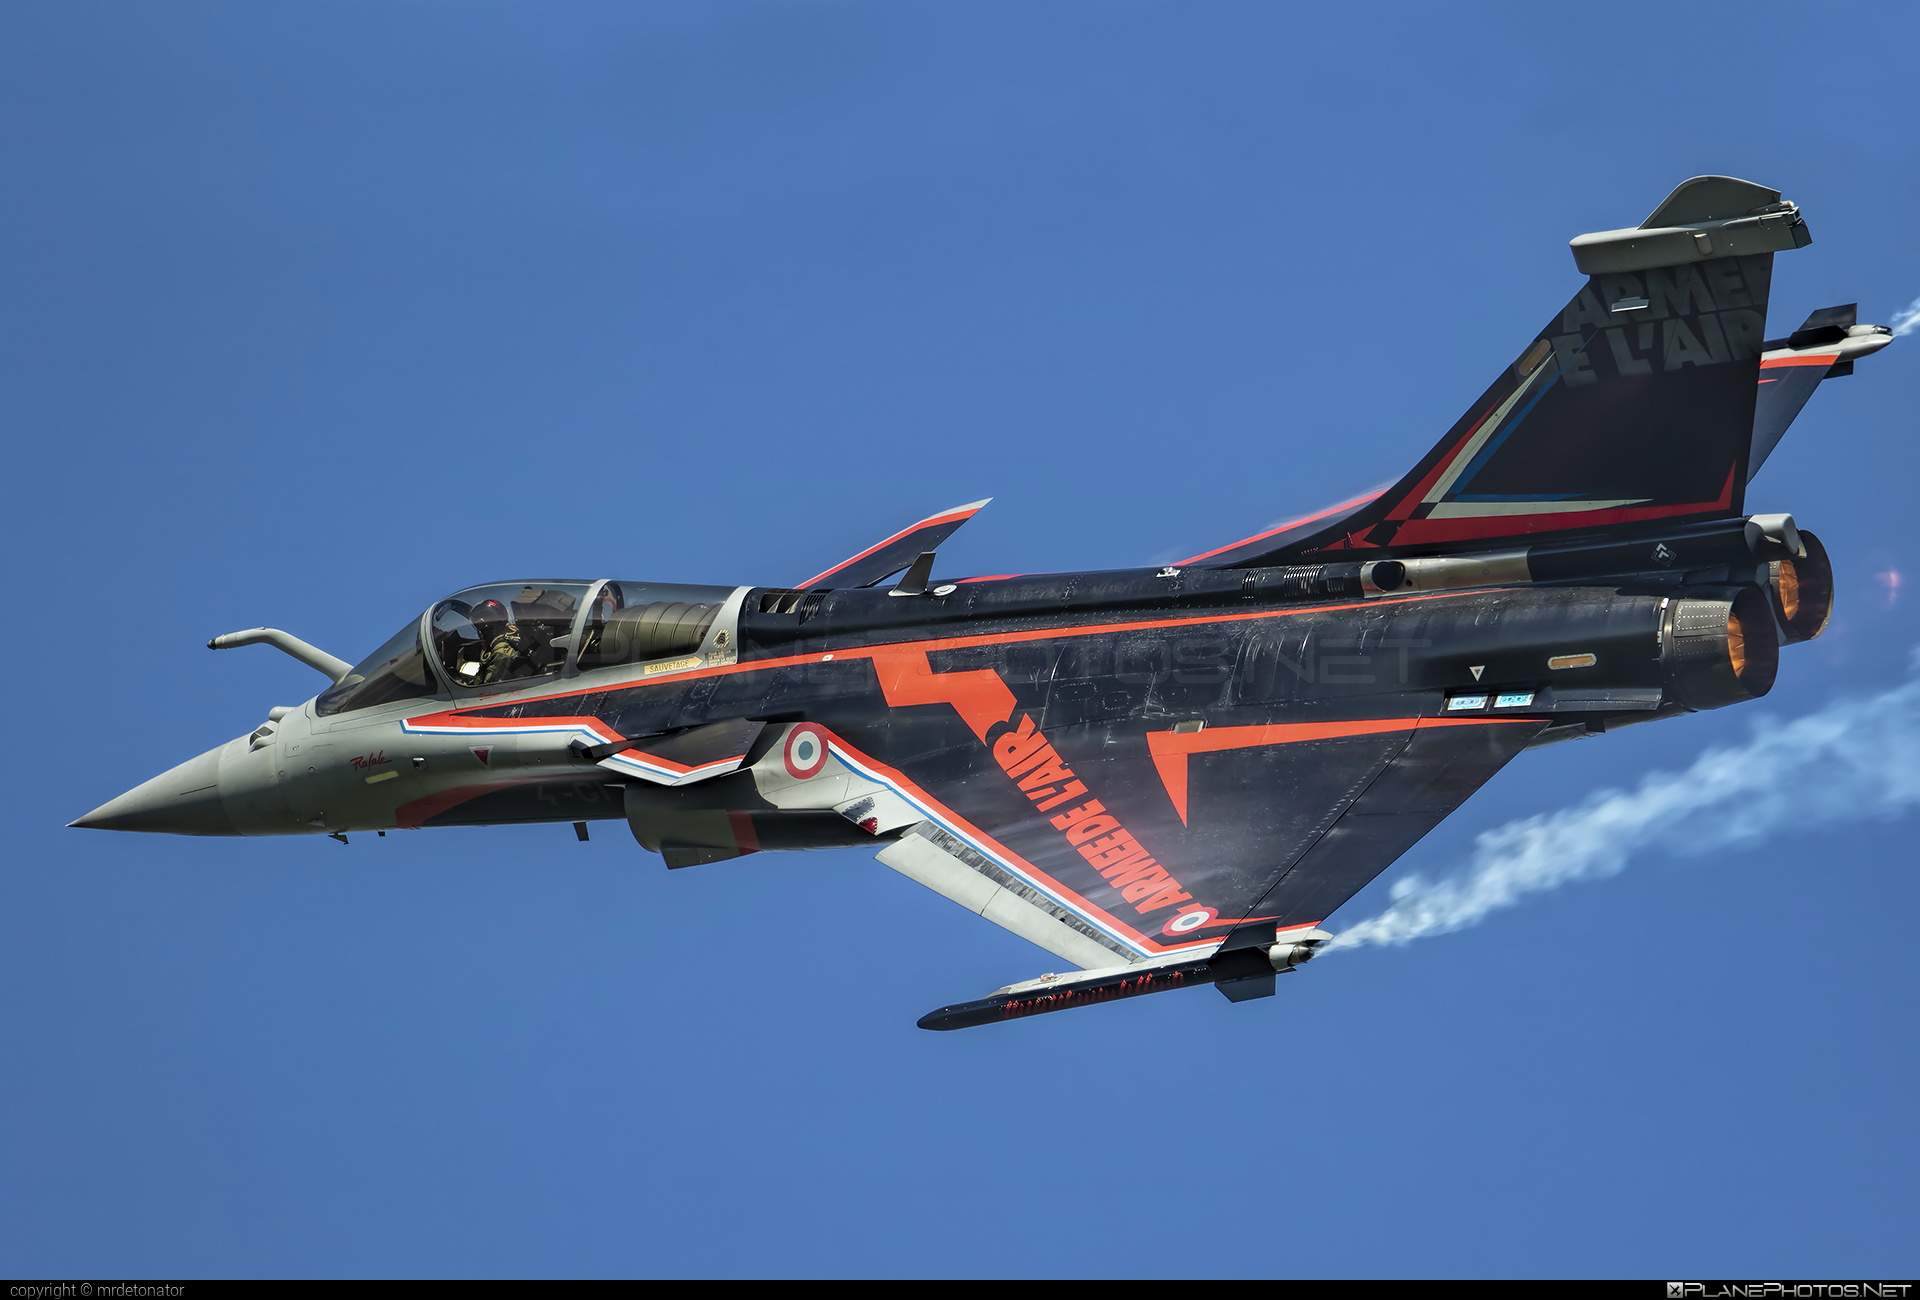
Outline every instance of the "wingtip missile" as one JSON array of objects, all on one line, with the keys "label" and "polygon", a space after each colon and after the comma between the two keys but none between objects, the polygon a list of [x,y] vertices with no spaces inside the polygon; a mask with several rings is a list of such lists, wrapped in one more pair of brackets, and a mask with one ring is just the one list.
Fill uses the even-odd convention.
[{"label": "wingtip missile", "polygon": [[1271,946],[1238,948],[1186,959],[1086,971],[1073,975],[1047,975],[1003,988],[985,998],[935,1009],[916,1021],[919,1028],[944,1032],[1181,988],[1215,984],[1234,1002],[1271,994],[1274,976],[1304,965],[1332,935],[1315,927],[1298,927],[1282,931]]}]

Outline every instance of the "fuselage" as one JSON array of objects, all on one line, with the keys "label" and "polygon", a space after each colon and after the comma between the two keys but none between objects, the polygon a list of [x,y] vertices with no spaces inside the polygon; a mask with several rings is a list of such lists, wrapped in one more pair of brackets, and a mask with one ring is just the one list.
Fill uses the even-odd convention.
[{"label": "fuselage", "polygon": [[[1408,718],[1509,718],[1537,723],[1535,745],[1765,693],[1771,671],[1720,672],[1719,694],[1686,679],[1674,602],[1765,596],[1764,563],[1727,551],[1734,562],[1688,568],[1647,562],[1645,572],[1422,590],[1384,590],[1358,563],[1258,569],[1127,570],[936,582],[923,595],[899,596],[884,590],[709,589],[701,626],[603,666],[591,661],[608,636],[606,582],[491,584],[577,594],[535,634],[550,642],[506,680],[471,682],[480,650],[435,644],[438,604],[418,621],[420,679],[403,697],[329,709],[341,686],[289,709],[81,819],[78,825],[210,835],[336,834],[449,825],[589,821],[627,816],[634,777],[591,751],[621,739],[665,736],[727,719],[817,723],[892,769],[936,767],[953,779],[994,770],[984,742],[961,746],[885,688],[886,665],[919,654],[932,673],[991,672],[1058,745],[1087,752],[1171,727],[1238,727]],[[654,809],[714,809],[713,789],[649,785],[642,791]],[[1725,612],[1708,658],[1726,659]]]}]

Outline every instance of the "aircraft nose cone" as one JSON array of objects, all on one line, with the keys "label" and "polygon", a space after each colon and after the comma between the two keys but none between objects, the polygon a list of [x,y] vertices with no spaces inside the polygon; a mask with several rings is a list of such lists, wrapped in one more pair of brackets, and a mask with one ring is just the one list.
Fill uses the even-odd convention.
[{"label": "aircraft nose cone", "polygon": [[234,835],[238,832],[221,802],[219,784],[219,761],[223,746],[209,751],[151,779],[68,824],[72,827],[192,835]]}]

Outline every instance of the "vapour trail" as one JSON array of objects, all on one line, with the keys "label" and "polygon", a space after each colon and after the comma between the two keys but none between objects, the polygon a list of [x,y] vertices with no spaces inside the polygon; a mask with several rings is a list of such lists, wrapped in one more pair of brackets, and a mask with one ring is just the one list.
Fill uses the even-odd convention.
[{"label": "vapour trail", "polygon": [[1895,336],[1905,336],[1920,327],[1920,297],[1916,299],[1906,307],[1896,311],[1891,319],[1891,327]]},{"label": "vapour trail", "polygon": [[1920,676],[1901,686],[1870,697],[1841,699],[1788,723],[1762,717],[1747,744],[1705,751],[1686,771],[1650,773],[1635,789],[1601,791],[1577,807],[1520,819],[1478,835],[1469,862],[1459,872],[1435,881],[1414,873],[1394,883],[1386,911],[1343,930],[1323,951],[1379,944],[1399,944],[1472,926],[1490,913],[1569,882],[1615,875],[1637,852],[1653,846],[1687,855],[1757,841],[1791,824],[1796,830],[1842,820],[1896,817],[1920,803]]}]

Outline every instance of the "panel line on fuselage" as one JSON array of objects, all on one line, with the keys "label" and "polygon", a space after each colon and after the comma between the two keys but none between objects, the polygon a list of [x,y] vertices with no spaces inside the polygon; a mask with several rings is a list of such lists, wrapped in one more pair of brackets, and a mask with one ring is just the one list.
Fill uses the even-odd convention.
[{"label": "panel line on fuselage", "polygon": [[[599,684],[590,688],[497,703],[478,704],[402,720],[402,731],[419,734],[517,735],[577,733],[599,744],[623,739],[596,715],[551,716],[538,721],[473,716],[474,711],[548,703],[634,687],[831,661],[875,658],[902,653],[920,653],[1143,630],[1244,622],[1454,598],[1480,593],[1481,588],[1345,602],[979,634],[916,641],[892,642],[704,667],[630,683]],[[1122,921],[982,831],[904,775],[855,748],[830,730],[830,746],[848,766],[891,790],[930,820],[1042,895],[1142,957],[1206,949],[1222,941],[1202,938],[1185,944],[1163,944]]]},{"label": "panel line on fuselage", "polygon": [[577,730],[597,736],[600,744],[621,739],[594,715],[555,715],[542,723],[517,726],[507,720],[470,717],[476,710],[518,707],[641,687],[802,665],[912,651],[924,653],[1153,629],[1243,622],[1365,608],[1374,608],[1484,594],[1490,587],[1379,597],[1343,603],[1115,623],[1066,626],[915,641],[886,642],[759,659],[741,659],[731,664],[688,669],[682,673],[657,675],[649,679],[599,683],[583,688],[513,700],[478,702],[402,720],[403,731],[425,734],[528,734]]}]

